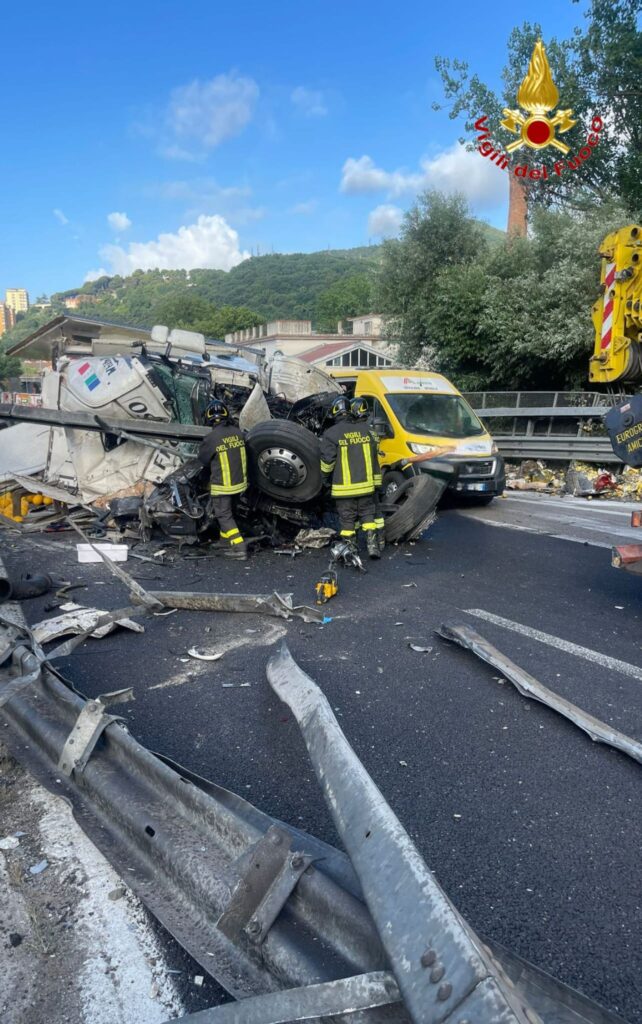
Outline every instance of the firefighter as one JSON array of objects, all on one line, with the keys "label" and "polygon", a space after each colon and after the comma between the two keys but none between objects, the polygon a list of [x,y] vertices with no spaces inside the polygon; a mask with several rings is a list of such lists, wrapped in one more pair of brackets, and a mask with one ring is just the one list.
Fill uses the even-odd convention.
[{"label": "firefighter", "polygon": [[[374,495],[376,535],[380,553],[385,550],[385,522],[380,509],[382,494],[382,474],[378,456],[379,440],[372,426],[368,423],[368,427],[375,449],[374,483],[375,487]],[[354,397],[350,403],[350,416],[356,422],[364,422],[368,419],[369,413],[367,402],[362,397]]]},{"label": "firefighter", "polygon": [[228,409],[221,400],[213,400],[205,411],[205,421],[213,427],[212,432],[202,441],[198,454],[199,461],[210,468],[210,506],[219,526],[221,539],[227,542],[229,549],[225,552],[226,556],[243,560],[247,559],[247,545],[238,528],[233,515],[233,498],[246,490],[248,485],[247,466],[247,457],[244,432],[231,424]]},{"label": "firefighter", "polygon": [[381,558],[375,521],[375,475],[379,469],[377,449],[367,425],[362,425],[351,419],[348,399],[342,395],[336,398],[330,410],[330,415],[335,422],[324,432],[321,441],[321,471],[332,481],[331,494],[335,500],[340,523],[340,536],[345,539],[353,550],[357,552],[356,525],[358,520],[366,537],[368,555],[374,559]]}]

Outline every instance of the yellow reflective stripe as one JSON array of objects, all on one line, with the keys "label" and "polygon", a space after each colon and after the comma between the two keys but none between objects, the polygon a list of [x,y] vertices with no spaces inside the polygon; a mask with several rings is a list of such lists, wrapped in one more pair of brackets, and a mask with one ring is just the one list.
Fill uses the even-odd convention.
[{"label": "yellow reflective stripe", "polygon": [[372,459],[372,453],[370,444],[369,442],[362,445],[365,463],[367,481],[374,483]]},{"label": "yellow reflective stripe", "polygon": [[375,531],[377,528],[375,522],[365,522],[361,524],[361,526],[364,532],[369,531]]},{"label": "yellow reflective stripe", "polygon": [[221,484],[210,484],[210,494],[214,496],[225,495],[233,495],[242,493],[246,491],[248,486],[247,480],[237,485],[231,486],[225,486]]},{"label": "yellow reflective stripe", "polygon": [[227,487],[231,486],[231,475],[229,459],[227,452],[223,451],[219,453],[223,486]]},{"label": "yellow reflective stripe", "polygon": [[247,460],[246,449],[244,445],[240,450],[241,458],[242,469],[242,473],[243,481],[247,480]]},{"label": "yellow reflective stripe", "polygon": [[350,484],[346,485],[338,484],[333,484],[331,491],[332,497],[355,497],[369,495],[374,493],[374,483],[371,481],[357,484]]},{"label": "yellow reflective stripe", "polygon": [[221,531],[220,536],[226,539],[240,533],[239,528],[234,528],[228,531]]},{"label": "yellow reflective stripe", "polygon": [[374,480],[375,486],[381,486],[382,482],[382,475],[380,472],[374,474]]},{"label": "yellow reflective stripe", "polygon": [[240,537],[236,537],[230,541],[231,546],[232,545],[237,545],[243,543],[244,541],[242,536],[238,536]]},{"label": "yellow reflective stripe", "polygon": [[346,445],[341,447],[341,465],[343,485],[350,485],[351,481],[351,477],[349,465],[348,446]]},{"label": "yellow reflective stripe", "polygon": [[355,530],[341,530],[340,532],[340,536],[354,536],[355,534]]},{"label": "yellow reflective stripe", "polygon": [[375,522],[377,529],[383,529],[385,526],[385,521],[383,517],[375,517]]},{"label": "yellow reflective stripe", "polygon": [[336,463],[335,462],[331,463],[327,463],[321,460],[320,467],[322,473],[328,473],[332,472]]}]

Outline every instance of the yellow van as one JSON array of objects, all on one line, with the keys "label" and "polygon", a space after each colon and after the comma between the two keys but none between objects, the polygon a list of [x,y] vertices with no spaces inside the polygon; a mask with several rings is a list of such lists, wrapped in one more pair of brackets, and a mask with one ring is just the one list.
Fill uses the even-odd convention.
[{"label": "yellow van", "polygon": [[341,384],[348,397],[358,396],[366,399],[371,410],[373,426],[380,439],[380,456],[384,477],[384,491],[393,492],[408,476],[423,472],[440,475],[440,464],[451,464],[449,489],[484,504],[503,492],[505,485],[505,471],[504,462],[491,436],[463,397],[449,380],[440,374],[415,370],[391,369],[364,370],[331,368],[328,373]]}]

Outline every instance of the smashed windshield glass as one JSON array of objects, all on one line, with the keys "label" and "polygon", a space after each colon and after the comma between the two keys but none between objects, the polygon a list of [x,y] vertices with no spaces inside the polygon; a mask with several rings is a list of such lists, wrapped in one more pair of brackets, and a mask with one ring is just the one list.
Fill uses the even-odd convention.
[{"label": "smashed windshield glass", "polygon": [[449,437],[458,439],[480,435],[486,432],[484,427],[473,411],[459,395],[398,393],[386,395],[387,400],[404,429],[410,433]]}]

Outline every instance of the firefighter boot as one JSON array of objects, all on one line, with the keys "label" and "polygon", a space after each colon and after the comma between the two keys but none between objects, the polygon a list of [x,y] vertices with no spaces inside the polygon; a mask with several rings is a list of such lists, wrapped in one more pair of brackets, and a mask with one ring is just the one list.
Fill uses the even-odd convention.
[{"label": "firefighter boot", "polygon": [[247,544],[243,542],[232,546],[223,553],[225,557],[238,560],[247,560],[248,554]]},{"label": "firefighter boot", "polygon": [[380,559],[381,557],[379,542],[377,535],[378,531],[370,530],[367,533],[367,551],[370,559]]},{"label": "firefighter boot", "polygon": [[380,553],[384,552],[386,546],[385,535],[385,529],[377,529],[376,534]]}]

